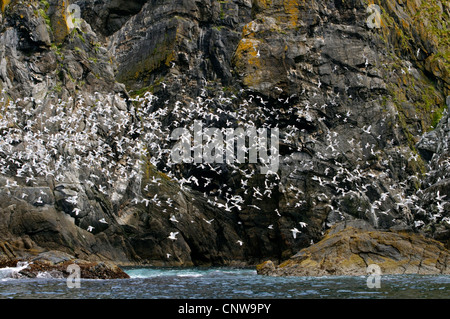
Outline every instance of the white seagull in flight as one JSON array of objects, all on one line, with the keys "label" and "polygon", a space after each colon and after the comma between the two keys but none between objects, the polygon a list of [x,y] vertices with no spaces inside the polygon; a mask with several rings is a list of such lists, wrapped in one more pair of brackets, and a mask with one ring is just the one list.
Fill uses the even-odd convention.
[{"label": "white seagull in flight", "polygon": [[176,235],[180,232],[170,232],[170,235],[167,237],[172,240],[177,240]]},{"label": "white seagull in flight", "polygon": [[297,233],[301,233],[302,232],[297,229],[297,228],[293,227],[295,228],[291,229],[292,234],[294,239],[296,239]]}]

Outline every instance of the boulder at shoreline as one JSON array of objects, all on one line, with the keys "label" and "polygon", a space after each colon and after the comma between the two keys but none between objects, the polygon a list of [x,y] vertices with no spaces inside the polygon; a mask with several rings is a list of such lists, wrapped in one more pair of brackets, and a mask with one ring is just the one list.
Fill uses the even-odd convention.
[{"label": "boulder at shoreline", "polygon": [[78,259],[66,253],[58,251],[48,251],[33,257],[6,261],[0,264],[0,268],[7,267],[16,267],[19,265],[28,265],[17,273],[23,277],[33,278],[40,277],[67,278],[73,271],[71,271],[69,266],[76,265],[79,267],[81,279],[125,279],[130,277],[120,267],[110,262],[101,262]]},{"label": "boulder at shoreline", "polygon": [[318,276],[341,275],[352,275],[359,276],[367,274],[367,267],[372,264],[379,265],[382,274],[450,274],[450,253],[442,243],[415,233],[404,231],[382,231],[368,228],[351,226],[344,227],[340,223],[329,230],[323,240],[309,247],[303,249],[289,259],[278,265],[269,260],[257,266],[257,274],[276,276]]}]

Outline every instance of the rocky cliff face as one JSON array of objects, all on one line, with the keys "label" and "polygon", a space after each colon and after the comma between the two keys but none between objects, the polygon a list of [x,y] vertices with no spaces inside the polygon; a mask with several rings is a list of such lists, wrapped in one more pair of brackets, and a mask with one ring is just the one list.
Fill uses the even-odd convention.
[{"label": "rocky cliff face", "polygon": [[[449,93],[448,35],[449,7],[447,1],[376,1],[377,8],[365,1],[289,1],[285,0],[175,1],[142,0],[131,1],[2,1],[0,38],[1,142],[0,232],[2,257],[8,259],[55,249],[87,260],[111,260],[124,264],[148,263],[153,265],[254,264],[266,259],[283,260],[323,238],[325,231],[336,223],[362,218],[378,230],[405,230],[421,232],[448,244],[450,223],[448,133],[449,127],[446,97]],[[192,129],[195,120],[202,120],[203,126],[222,129],[242,127],[280,128],[279,169],[275,174],[259,174],[260,163],[180,164],[171,162],[171,132],[180,127]]]}]

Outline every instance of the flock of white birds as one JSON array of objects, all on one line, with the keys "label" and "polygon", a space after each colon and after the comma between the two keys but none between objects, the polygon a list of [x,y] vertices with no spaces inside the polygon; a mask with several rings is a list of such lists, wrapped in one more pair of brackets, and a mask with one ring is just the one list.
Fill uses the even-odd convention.
[{"label": "flock of white birds", "polygon": [[[0,177],[4,192],[23,187],[37,187],[51,179],[55,185],[71,181],[71,174],[77,174],[81,183],[108,196],[112,193],[119,180],[131,180],[142,177],[143,166],[151,163],[180,185],[181,189],[204,187],[217,183],[210,175],[196,175],[184,176],[170,160],[170,153],[174,143],[170,138],[171,132],[178,127],[184,127],[192,130],[193,120],[200,120],[213,127],[268,127],[280,117],[288,117],[307,122],[324,121],[316,115],[333,106],[334,100],[322,105],[303,103],[291,108],[289,98],[279,100],[287,107],[274,109],[260,96],[250,95],[245,99],[239,99],[232,94],[209,97],[205,89],[196,99],[175,102],[172,106],[167,100],[155,103],[158,98],[149,92],[135,98],[124,109],[121,97],[96,93],[87,101],[81,96],[65,101],[53,96],[46,103],[28,98],[11,101],[3,91],[0,103]],[[265,181],[256,185],[248,182],[258,174],[257,165],[228,163],[218,165],[207,163],[191,164],[199,170],[205,170],[221,176],[225,170],[239,176],[242,194],[253,197],[251,202],[246,201],[230,185],[220,184],[212,190],[203,192],[210,204],[232,214],[245,209],[261,210],[260,203],[270,199],[276,189],[287,196],[286,206],[299,210],[308,200],[307,195],[295,185],[296,176],[311,173],[315,165],[310,153],[300,161],[293,158],[296,153],[309,151],[305,146],[306,140],[313,147],[319,145],[313,155],[316,160],[332,163],[322,174],[311,176],[311,180],[325,191],[314,195],[313,203],[325,203],[335,212],[345,218],[335,200],[347,195],[368,198],[365,194],[375,180],[383,181],[389,187],[360,214],[370,216],[374,225],[381,214],[388,214],[390,209],[383,209],[385,200],[395,205],[390,205],[418,228],[429,221],[450,223],[450,219],[445,213],[447,198],[437,192],[433,211],[424,211],[418,204],[417,194],[406,194],[405,187],[410,181],[395,181],[389,175],[389,165],[391,160],[377,144],[365,143],[352,139],[345,142],[348,148],[361,155],[358,159],[362,164],[366,160],[363,154],[370,154],[371,158],[382,158],[381,164],[387,169],[374,171],[369,164],[352,167],[338,160],[341,146],[336,132],[327,131],[320,137],[310,135],[295,125],[290,124],[282,128],[281,142],[293,148],[293,154],[280,156],[281,170],[264,176]],[[132,204],[161,205],[161,200],[156,193],[149,197],[140,194],[132,200]],[[291,228],[294,240],[309,225],[303,221]],[[77,195],[65,199],[72,204],[76,215],[80,213]],[[360,135],[367,134],[379,139],[370,126],[360,127]],[[352,116],[351,109],[337,116],[344,124]],[[417,160],[417,154],[401,152],[406,162]],[[178,232],[171,232],[167,235],[170,240],[177,240]],[[159,185],[159,178],[148,181],[153,185]],[[273,213],[280,217],[284,214],[277,209]],[[172,213],[171,222],[178,222],[177,217]],[[90,225],[86,230],[91,231],[95,228]],[[27,200],[25,192],[20,199]],[[240,240],[236,244],[243,246],[244,242]],[[449,160],[441,165],[450,165]],[[420,179],[417,175],[409,179]],[[108,223],[103,218],[100,223]],[[273,229],[272,223],[267,228]]]}]

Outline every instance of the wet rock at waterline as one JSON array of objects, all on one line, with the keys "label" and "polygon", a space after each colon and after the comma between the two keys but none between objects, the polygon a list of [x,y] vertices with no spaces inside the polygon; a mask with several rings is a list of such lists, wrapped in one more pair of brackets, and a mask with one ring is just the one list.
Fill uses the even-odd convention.
[{"label": "wet rock at waterline", "polygon": [[129,277],[123,270],[113,263],[107,262],[94,262],[75,258],[74,256],[58,251],[49,251],[25,258],[0,262],[0,267],[4,269],[7,267],[11,270],[11,274],[5,274],[14,278],[68,278],[68,277],[81,279],[125,279]]},{"label": "wet rock at waterline", "polygon": [[384,231],[376,230],[369,226],[356,223],[342,223],[332,227],[321,241],[307,248],[303,249],[286,261],[278,265],[269,260],[257,266],[258,274],[274,276],[325,276],[334,275],[363,276],[368,274],[371,266],[375,265],[381,274],[450,274],[450,252],[439,242],[411,232],[401,231]]}]

